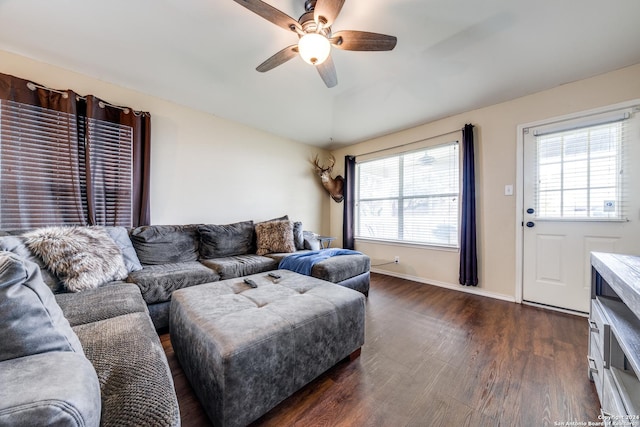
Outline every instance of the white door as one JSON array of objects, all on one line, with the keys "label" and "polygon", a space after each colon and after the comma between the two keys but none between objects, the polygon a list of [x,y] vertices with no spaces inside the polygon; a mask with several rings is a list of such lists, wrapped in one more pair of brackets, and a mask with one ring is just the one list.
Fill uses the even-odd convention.
[{"label": "white door", "polygon": [[590,251],[623,253],[640,255],[640,138],[637,108],[605,113],[524,129],[523,244],[523,301],[536,303],[585,313],[589,312],[591,278]]}]

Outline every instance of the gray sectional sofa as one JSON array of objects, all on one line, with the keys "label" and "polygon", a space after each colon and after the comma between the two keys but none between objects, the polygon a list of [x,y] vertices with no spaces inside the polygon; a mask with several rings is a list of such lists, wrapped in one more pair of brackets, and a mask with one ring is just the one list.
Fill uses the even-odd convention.
[{"label": "gray sectional sofa", "polygon": [[[256,274],[277,269],[280,261],[292,253],[270,252],[263,255],[257,255],[256,225],[252,220],[225,225],[202,224],[196,225],[159,225],[134,228],[130,233],[131,241],[143,268],[130,273],[126,280],[139,286],[143,297],[147,303],[154,325],[159,328],[168,326],[171,293],[175,290],[199,284]],[[370,261],[366,255],[351,255],[335,258],[315,264],[311,272],[311,276],[336,283],[368,294]],[[319,243],[312,233],[302,231],[302,223],[293,223],[293,241],[296,252],[319,249]],[[273,221],[287,221],[286,216]]]},{"label": "gray sectional sofa", "polygon": [[0,426],[180,426],[180,415],[171,374],[165,355],[139,290],[130,284],[117,283],[76,293],[54,295],[45,283],[38,265],[11,252],[3,251],[0,255],[0,341]]},{"label": "gray sectional sofa", "polygon": [[[111,238],[117,242],[124,256],[128,272],[122,280],[137,285],[148,308],[151,318],[156,329],[166,328],[168,324],[171,294],[174,290],[200,284],[265,272],[277,269],[280,261],[292,253],[275,251],[257,255],[256,227],[263,223],[254,224],[251,220],[224,225],[208,224],[142,226],[127,230],[122,227],[106,227]],[[357,290],[368,296],[370,276],[370,259],[365,255],[350,255],[332,258],[314,265],[310,275],[314,277]],[[313,234],[303,230],[301,222],[292,222],[293,248],[296,252],[320,249],[320,244]],[[27,230],[0,231],[0,250],[15,251],[22,241],[3,242],[3,236],[12,236],[20,240]],[[45,280],[55,293],[64,292],[60,280],[45,267],[41,260],[36,259],[42,269]],[[31,257],[28,250],[23,247],[16,250]],[[288,221],[288,216],[269,221]]]},{"label": "gray sectional sofa", "polygon": [[[248,221],[225,225],[202,224],[145,226],[129,229],[118,227],[74,227],[81,237],[80,241],[60,253],[38,245],[33,230],[0,231],[0,339],[3,343],[0,361],[0,425],[132,425],[172,426],[180,423],[179,410],[167,361],[155,329],[168,327],[171,293],[177,289],[275,270],[281,259],[291,253],[320,248],[312,234],[303,232],[301,223],[293,223],[285,217],[274,220],[288,225],[293,241],[284,248],[255,238],[258,225]],[[369,257],[361,254],[328,259],[314,266],[310,275],[358,290],[366,295],[369,288]],[[115,249],[120,256],[117,266],[93,264],[88,261]],[[69,236],[49,236],[49,243],[64,240]],[[66,263],[51,258],[67,256]],[[92,277],[110,278],[96,283]],[[83,251],[93,252],[85,258]]]}]

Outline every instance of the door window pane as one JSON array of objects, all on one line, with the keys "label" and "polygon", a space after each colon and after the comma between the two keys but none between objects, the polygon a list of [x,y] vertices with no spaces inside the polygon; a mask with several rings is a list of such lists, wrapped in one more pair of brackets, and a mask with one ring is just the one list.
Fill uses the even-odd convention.
[{"label": "door window pane", "polygon": [[615,122],[543,135],[536,137],[537,161],[537,176],[535,194],[537,207],[536,214],[538,218],[563,219],[621,219],[621,178],[623,122]]}]

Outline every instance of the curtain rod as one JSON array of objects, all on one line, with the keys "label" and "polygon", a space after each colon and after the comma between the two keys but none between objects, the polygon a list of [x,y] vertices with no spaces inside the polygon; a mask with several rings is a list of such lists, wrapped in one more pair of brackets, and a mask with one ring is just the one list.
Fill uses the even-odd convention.
[{"label": "curtain rod", "polygon": [[[59,90],[36,84],[32,82],[28,82],[26,85],[30,90],[34,91],[38,88],[61,94],[63,98],[68,98],[68,92]],[[105,106],[108,106],[122,110],[127,115],[131,110],[127,107],[123,107],[105,102],[100,100],[98,104],[100,108],[105,108]],[[86,97],[81,96],[76,94],[76,99],[79,100],[81,99],[86,101]],[[134,110],[134,114],[136,113]]]},{"label": "curtain rod", "polygon": [[406,143],[395,146],[382,149],[356,155],[356,157],[361,156],[379,153],[382,152],[392,150],[403,147],[415,144],[433,139],[441,137],[455,133],[460,132],[464,130],[464,128],[457,129],[447,132],[418,140],[411,142]]}]

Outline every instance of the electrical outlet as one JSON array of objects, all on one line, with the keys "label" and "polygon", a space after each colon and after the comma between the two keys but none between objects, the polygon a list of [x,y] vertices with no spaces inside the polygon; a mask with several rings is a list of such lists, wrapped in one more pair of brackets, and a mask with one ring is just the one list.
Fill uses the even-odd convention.
[{"label": "electrical outlet", "polygon": [[400,257],[399,256],[395,256],[394,261],[394,263],[399,264],[400,260]]}]

